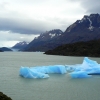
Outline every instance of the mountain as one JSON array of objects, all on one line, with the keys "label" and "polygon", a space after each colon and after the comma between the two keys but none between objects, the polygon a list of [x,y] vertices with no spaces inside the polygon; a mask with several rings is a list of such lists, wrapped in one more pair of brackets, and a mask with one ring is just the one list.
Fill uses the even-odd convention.
[{"label": "mountain", "polygon": [[82,42],[83,41],[79,42],[78,42],[70,44],[66,44],[59,46],[56,48],[55,49],[46,51],[45,54],[53,55],[57,55],[72,56],[83,56],[96,57],[100,57],[100,51],[99,53],[100,49],[100,39],[96,40],[93,40]]},{"label": "mountain", "polygon": [[100,15],[98,14],[90,14],[90,16],[85,15],[81,20],[77,20],[76,22],[69,26],[61,37],[60,40],[63,40],[62,44],[63,42],[63,44],[68,43],[72,43],[80,41],[87,41],[91,40],[98,39],[100,38]]},{"label": "mountain", "polygon": [[65,31],[66,32],[62,32],[60,29],[56,30],[49,31],[42,34],[40,34],[40,36],[36,38],[30,43],[29,44],[24,50],[25,51],[45,51],[53,49],[58,46],[62,45],[63,44],[73,43],[81,41],[86,41],[98,39],[100,38],[100,15],[98,14],[92,14],[88,15],[90,16],[86,15],[80,20],[78,20],[68,27]]},{"label": "mountain", "polygon": [[22,49],[28,45],[28,43],[24,41],[20,42],[19,42],[12,47],[12,49]]},{"label": "mountain", "polygon": [[0,52],[3,52],[1,49]]},{"label": "mountain", "polygon": [[63,33],[60,29],[56,29],[54,30],[46,31],[45,33],[39,34],[41,35],[37,37],[31,42],[26,46],[24,51],[42,51],[49,50],[51,48],[52,50],[55,46],[55,44],[53,45],[50,44],[52,41],[53,40],[63,34]]},{"label": "mountain", "polygon": [[2,47],[1,49],[0,47],[0,51],[3,51],[1,52],[6,51],[13,51],[11,49],[6,47]]}]

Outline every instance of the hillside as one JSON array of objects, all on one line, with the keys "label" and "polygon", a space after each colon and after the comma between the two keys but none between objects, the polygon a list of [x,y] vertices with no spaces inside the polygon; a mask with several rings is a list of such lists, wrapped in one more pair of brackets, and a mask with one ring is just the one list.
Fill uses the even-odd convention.
[{"label": "hillside", "polygon": [[93,40],[85,42],[79,42],[70,44],[66,44],[58,47],[52,50],[49,50],[44,53],[46,54],[53,55],[57,55],[72,56],[83,56],[96,57],[100,57],[100,39],[98,40]]},{"label": "hillside", "polygon": [[1,49],[0,52],[3,52]]},{"label": "hillside", "polygon": [[68,27],[65,31],[66,32],[63,32],[59,29],[57,29],[45,32],[45,33],[40,34],[40,36],[39,36],[29,43],[24,50],[25,51],[44,51],[51,50],[63,44],[73,43],[81,41],[86,41],[98,39],[100,38],[100,15],[98,14],[91,14],[88,16],[89,15],[82,16],[84,17],[80,20],[78,20]]},{"label": "hillside", "polygon": [[1,49],[0,47],[0,51],[3,51],[1,52],[6,51],[12,51],[12,50],[6,47],[2,47]]}]

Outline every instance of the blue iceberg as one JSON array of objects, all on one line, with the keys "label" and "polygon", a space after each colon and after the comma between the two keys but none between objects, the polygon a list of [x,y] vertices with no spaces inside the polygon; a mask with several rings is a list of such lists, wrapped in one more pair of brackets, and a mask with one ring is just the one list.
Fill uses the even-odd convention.
[{"label": "blue iceberg", "polygon": [[73,78],[87,78],[92,76],[90,75],[89,75],[84,71],[76,71],[78,72],[74,72],[70,73],[70,76]]},{"label": "blue iceberg", "polygon": [[47,74],[36,71],[32,70],[28,67],[21,67],[20,70],[20,75],[26,78],[48,78],[50,76]]},{"label": "blue iceberg", "polygon": [[83,63],[82,64],[68,65],[54,65],[44,66],[30,67],[31,68],[27,67],[21,67],[20,70],[20,76],[22,76],[26,78],[48,78],[51,77],[47,74],[52,73],[64,74],[68,72],[71,77],[74,78],[87,78],[92,76],[90,75],[99,74],[100,76],[100,64],[99,64],[95,61],[91,60],[87,57],[84,57]]},{"label": "blue iceberg", "polygon": [[47,74],[51,73],[55,73],[64,74],[66,73],[66,69],[64,65],[52,65],[54,66],[49,66],[35,67],[30,67],[32,68],[26,67],[21,67],[20,70],[20,76],[22,76],[26,78],[47,78],[50,76]]},{"label": "blue iceberg", "polygon": [[85,57],[82,64],[81,64],[77,66],[76,67],[74,71],[70,73],[70,76],[73,78],[83,78],[90,77],[92,75],[97,74],[95,75],[100,74],[100,65],[95,61],[91,60],[87,57]]}]

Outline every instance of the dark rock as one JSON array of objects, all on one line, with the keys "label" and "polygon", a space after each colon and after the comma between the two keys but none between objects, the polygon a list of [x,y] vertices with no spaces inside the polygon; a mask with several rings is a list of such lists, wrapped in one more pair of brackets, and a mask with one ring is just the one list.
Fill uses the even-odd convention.
[{"label": "dark rock", "polygon": [[11,98],[1,92],[0,93],[0,100],[13,100]]}]

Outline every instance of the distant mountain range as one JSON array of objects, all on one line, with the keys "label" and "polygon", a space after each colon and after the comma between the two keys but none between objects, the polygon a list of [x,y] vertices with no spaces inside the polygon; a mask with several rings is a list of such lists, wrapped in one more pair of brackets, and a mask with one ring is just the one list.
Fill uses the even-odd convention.
[{"label": "distant mountain range", "polygon": [[9,51],[13,51],[11,49],[6,47],[2,47],[1,49],[0,47],[0,52]]},{"label": "distant mountain range", "polygon": [[24,41],[20,42],[19,42],[12,47],[12,49],[22,49],[26,47],[29,43]]},{"label": "distant mountain range", "polygon": [[81,20],[78,20],[68,27],[65,31],[66,32],[62,32],[60,29],[50,30],[52,31],[47,31],[44,33],[40,34],[40,36],[39,36],[32,41],[25,47],[23,51],[45,51],[53,49],[63,44],[69,44],[81,41],[86,41],[99,39],[100,37],[100,15],[98,14],[90,14],[89,16],[85,15]]},{"label": "distant mountain range", "polygon": [[59,45],[56,45],[56,41],[51,41],[54,40],[62,35],[64,33],[59,29],[54,29],[56,30],[46,31],[45,33],[39,34],[41,35],[37,37],[32,41],[25,47],[24,51],[44,51],[55,48],[55,47]]}]

